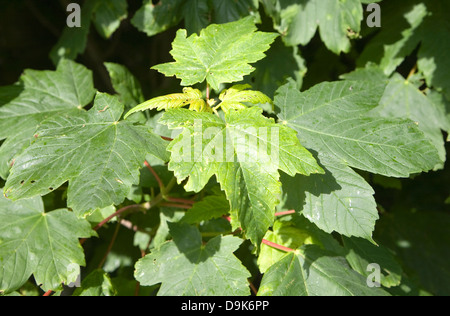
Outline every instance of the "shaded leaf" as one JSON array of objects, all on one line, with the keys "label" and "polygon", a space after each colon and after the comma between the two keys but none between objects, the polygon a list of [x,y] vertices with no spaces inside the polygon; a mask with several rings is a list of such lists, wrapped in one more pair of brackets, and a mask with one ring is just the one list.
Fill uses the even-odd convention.
[{"label": "shaded leaf", "polygon": [[173,240],[165,243],[151,253],[138,261],[136,265],[135,276],[140,283],[145,286],[162,283],[161,287],[158,292],[159,296],[236,296],[249,295],[250,291],[247,280],[250,274],[241,263],[233,254],[242,242],[239,238],[231,236],[219,236],[210,240],[206,245],[202,245],[201,235],[197,229],[184,224],[169,224],[170,230]]}]

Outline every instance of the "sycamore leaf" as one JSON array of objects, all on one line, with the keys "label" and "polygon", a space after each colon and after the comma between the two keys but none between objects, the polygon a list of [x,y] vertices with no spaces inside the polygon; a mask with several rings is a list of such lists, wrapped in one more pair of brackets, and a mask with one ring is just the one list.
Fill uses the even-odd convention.
[{"label": "sycamore leaf", "polygon": [[160,0],[156,5],[150,0],[146,0],[143,5],[136,13],[130,22],[141,31],[145,32],[149,36],[153,36],[179,24],[183,19],[188,34],[198,33],[211,22],[219,24],[235,21],[250,14],[257,15],[259,5],[258,0],[242,0],[238,1],[220,0]]},{"label": "sycamore leaf", "polygon": [[304,45],[308,44],[315,34],[318,28],[322,40],[329,49],[335,53],[348,52],[350,48],[350,34],[358,33],[360,30],[360,24],[363,18],[363,12],[360,0],[337,1],[333,0],[264,0],[262,1],[267,13],[271,16],[274,22],[274,27],[282,34],[284,42],[291,46]]},{"label": "sycamore leaf", "polygon": [[[264,239],[277,244],[288,248],[295,249],[305,244],[309,244],[313,243],[313,237],[308,232],[297,227],[290,222],[275,221],[272,230],[269,230],[264,237]],[[260,252],[257,261],[258,266],[261,273],[265,273],[270,267],[284,256],[285,252],[262,243]]]},{"label": "sycamore leaf", "polygon": [[428,86],[444,92],[449,99],[450,95],[450,81],[447,70],[450,66],[449,59],[446,52],[450,50],[450,22],[448,18],[448,12],[450,12],[450,2],[438,0],[421,1],[411,0],[406,2],[401,0],[383,1],[383,11],[385,15],[382,29],[367,45],[358,62],[362,67],[369,61],[377,62],[382,68],[387,76],[392,74],[401,63],[418,47],[417,56],[417,64],[419,71],[423,73]]},{"label": "sycamore leaf", "polygon": [[300,141],[308,147],[322,153],[336,157],[352,167],[378,174],[397,177],[406,177],[413,173],[431,170],[440,160],[436,149],[412,121],[400,119],[390,119],[378,116],[369,116],[367,113],[378,105],[386,86],[385,82],[374,83],[365,81],[354,81],[328,82],[322,83],[302,93],[296,89],[295,84],[291,81],[278,90],[274,103],[280,110],[279,117],[284,123],[297,131]]},{"label": "sycamore leaf", "polygon": [[127,107],[133,107],[145,101],[141,86],[139,82],[135,76],[124,66],[119,64],[108,62],[104,64],[107,69],[110,76],[113,87],[118,94],[120,101]]},{"label": "sycamore leaf", "polygon": [[80,271],[80,266],[85,264],[83,249],[79,243],[79,238],[88,238],[96,235],[88,221],[76,217],[74,213],[62,208],[45,214],[42,199],[39,197],[13,202],[0,195],[0,293],[8,293],[22,286],[29,278],[33,274],[37,284],[41,284],[44,291],[60,289],[62,283],[68,284],[75,281]]},{"label": "sycamore leaf", "polygon": [[225,90],[220,94],[219,99],[223,102],[221,102],[218,107],[227,112],[231,109],[237,110],[246,108],[243,103],[261,104],[268,103],[272,103],[271,99],[261,92],[257,91],[245,90],[251,87],[251,86],[247,84],[241,85],[235,85],[230,88]]},{"label": "sycamore leaf", "polygon": [[45,119],[73,109],[84,107],[92,101],[95,91],[93,84],[92,72],[83,66],[68,60],[62,60],[55,71],[46,71],[26,70],[20,79],[24,90],[17,91],[19,86],[6,87],[3,95],[8,91],[17,92],[16,96],[7,98],[8,103],[0,106],[0,140],[6,138],[0,149],[0,177],[6,178],[9,170],[14,161],[12,158],[32,143],[37,126]]},{"label": "sycamore leaf", "polygon": [[264,52],[268,50],[277,35],[272,33],[258,32],[251,16],[238,21],[220,25],[213,24],[202,30],[199,35],[193,34],[187,38],[187,31],[180,28],[172,45],[171,54],[176,61],[152,67],[167,76],[175,76],[180,79],[183,86],[189,86],[206,81],[213,89],[218,90],[221,83],[229,83],[243,80],[243,76],[250,74],[255,69],[250,65],[265,57]]},{"label": "sycamore leaf", "polygon": [[77,288],[72,295],[73,296],[116,296],[116,291],[112,283],[110,278],[107,273],[102,270],[97,269],[93,271],[83,279],[81,283],[81,287]]},{"label": "sycamore leaf", "polygon": [[206,197],[201,201],[194,204],[192,208],[188,211],[186,213],[182,220],[182,221],[190,224],[194,224],[209,220],[214,218],[218,218],[229,213],[230,209],[230,205],[225,196],[222,194],[220,195],[211,195]]},{"label": "sycamore leaf", "polygon": [[158,296],[240,296],[249,295],[250,291],[247,280],[251,275],[233,254],[243,241],[239,238],[231,236],[218,236],[210,240],[203,246],[200,232],[194,227],[182,224],[169,223],[170,233],[174,240],[167,242],[137,262],[135,269],[135,277],[142,285],[147,286],[162,283],[158,292]]},{"label": "sycamore leaf", "polygon": [[183,109],[172,110],[164,113],[161,122],[172,128],[184,127],[184,131],[169,145],[168,149],[171,153],[169,169],[173,171],[179,182],[189,178],[185,186],[185,190],[198,192],[205,186],[211,177],[215,174],[230,203],[231,211],[231,223],[234,228],[241,227],[252,242],[259,245],[260,241],[273,221],[275,207],[278,203],[280,186],[278,169],[292,175],[299,173],[306,175],[323,172],[311,154],[299,142],[294,131],[263,116],[261,108],[253,107],[226,113],[225,121],[214,114],[188,111]]},{"label": "sycamore leaf", "polygon": [[291,253],[287,253],[284,257],[269,268],[264,275],[258,293],[259,296],[386,296],[390,294],[376,287],[372,288],[366,285],[366,278],[351,269],[343,257],[338,256],[331,252],[323,250],[315,245],[306,245]]},{"label": "sycamore leaf", "polygon": [[367,277],[369,277],[371,273],[370,268],[368,272],[367,266],[372,263],[377,263],[380,267],[381,273],[380,277],[381,285],[388,287],[396,286],[400,284],[402,273],[402,268],[396,261],[393,254],[386,247],[379,245],[375,245],[365,240],[354,238],[343,237],[343,244],[348,253],[346,255],[346,259],[354,270]]},{"label": "sycamore leaf", "polygon": [[79,110],[55,117],[42,123],[37,132],[38,137],[35,142],[17,157],[3,192],[7,197],[15,200],[49,193],[69,180],[68,197],[68,206],[74,210],[78,216],[82,216],[96,209],[115,204],[120,204],[128,194],[133,184],[137,184],[139,180],[139,172],[148,153],[167,161],[164,140],[150,132],[147,127],[135,125],[125,121],[118,122],[123,112],[123,105],[114,97],[98,92],[93,108],[87,112]]},{"label": "sycamore leaf", "polygon": [[307,218],[325,232],[330,233],[334,231],[346,236],[357,236],[372,241],[372,233],[375,228],[375,222],[379,217],[372,187],[359,175],[344,163],[334,158],[319,154],[319,159],[325,170],[325,175],[312,175],[308,177],[298,175],[294,177],[282,176],[283,192],[283,199],[285,199],[285,207],[299,211]]},{"label": "sycamore leaf", "polygon": [[128,13],[127,12],[128,6],[126,0],[97,0],[97,5],[94,14],[92,18],[95,26],[99,34],[103,37],[107,39],[111,37],[114,32],[119,28],[121,21],[127,18]]},{"label": "sycamore leaf", "polygon": [[438,151],[441,162],[435,168],[442,166],[446,156],[445,146],[443,136],[441,130],[447,130],[449,126],[445,116],[446,111],[433,102],[433,98],[428,97],[417,88],[410,79],[406,81],[399,73],[394,73],[390,79],[386,77],[380,67],[368,66],[369,67],[358,69],[351,73],[340,76],[345,79],[356,80],[365,80],[375,83],[389,80],[388,84],[379,105],[368,113],[371,115],[392,118],[396,117],[401,118],[406,118],[416,122],[418,127],[432,143]]},{"label": "sycamore leaf", "polygon": [[151,99],[135,107],[128,112],[124,117],[125,119],[132,114],[141,111],[153,109],[157,109],[158,111],[179,108],[190,104],[190,109],[194,109],[200,111],[206,108],[206,104],[202,97],[202,93],[200,90],[187,87],[183,89],[183,93],[179,93],[162,96]]}]

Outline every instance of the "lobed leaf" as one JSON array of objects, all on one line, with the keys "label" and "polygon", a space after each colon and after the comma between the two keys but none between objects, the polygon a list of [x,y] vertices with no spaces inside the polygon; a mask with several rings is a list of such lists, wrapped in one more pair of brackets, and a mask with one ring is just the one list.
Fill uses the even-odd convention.
[{"label": "lobed leaf", "polygon": [[38,137],[34,143],[18,156],[5,185],[4,193],[7,197],[15,200],[49,193],[69,180],[68,197],[68,206],[74,210],[78,216],[83,216],[98,208],[102,208],[114,204],[120,204],[128,194],[133,184],[137,184],[139,180],[139,172],[148,153],[167,161],[166,150],[166,145],[160,137],[155,135],[143,126],[134,125],[125,121],[118,122],[123,112],[123,105],[114,97],[98,92],[93,108],[86,113],[79,110],[54,117],[41,124],[37,132]]},{"label": "lobed leaf", "polygon": [[272,33],[258,32],[252,18],[248,17],[238,21],[219,25],[213,24],[202,30],[199,35],[193,34],[187,38],[187,31],[180,28],[172,45],[171,54],[176,61],[151,67],[168,76],[175,76],[180,79],[183,86],[189,86],[206,81],[213,89],[218,90],[221,83],[228,83],[240,81],[255,69],[249,65],[265,57],[264,52],[269,49],[270,45],[278,35]]},{"label": "lobed leaf", "polygon": [[80,271],[80,266],[85,264],[83,249],[79,243],[79,238],[88,238],[96,235],[87,221],[76,217],[74,213],[62,208],[45,214],[42,199],[39,197],[13,202],[0,195],[0,293],[9,293],[21,287],[33,274],[37,284],[42,284],[43,291],[60,289],[62,283],[68,284],[76,281]]},{"label": "lobed leaf", "polygon": [[201,235],[197,229],[186,224],[169,223],[170,233],[173,237],[173,241],[166,242],[136,263],[135,276],[140,283],[145,286],[162,283],[158,292],[158,296],[238,296],[249,295],[250,291],[247,280],[250,274],[237,258],[233,254],[242,242],[239,238],[231,236],[218,236],[208,241],[206,245],[202,245]]},{"label": "lobed leaf", "polygon": [[291,175],[298,173],[306,175],[323,172],[309,152],[299,143],[294,131],[263,116],[261,108],[254,107],[228,112],[225,116],[225,121],[215,115],[208,113],[198,113],[181,109],[165,112],[160,122],[172,128],[184,127],[184,131],[169,145],[168,150],[172,153],[168,168],[173,171],[179,182],[187,178],[185,190],[198,192],[204,187],[212,176],[216,176],[230,203],[232,224],[234,228],[241,227],[252,242],[259,244],[267,229],[273,222],[273,216],[280,192],[279,169]]}]

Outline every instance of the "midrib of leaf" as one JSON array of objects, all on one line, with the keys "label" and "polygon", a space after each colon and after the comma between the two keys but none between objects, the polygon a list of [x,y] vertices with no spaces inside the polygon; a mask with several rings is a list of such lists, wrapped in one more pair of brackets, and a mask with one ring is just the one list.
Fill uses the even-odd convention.
[{"label": "midrib of leaf", "polygon": [[[298,124],[292,123],[288,123],[290,124],[307,131],[321,135],[322,135],[334,138],[338,138],[350,141],[372,145],[377,145],[381,147],[389,147],[398,150],[398,147],[397,147],[393,145],[385,144],[375,142],[371,142],[360,140],[362,139],[351,138],[339,135],[335,135],[315,130],[308,128]],[[400,149],[413,153],[414,151],[403,147]],[[394,125],[386,128],[385,129],[393,128],[395,127]],[[412,141],[404,146],[409,145],[413,143]],[[373,123],[376,121],[372,121],[368,123]],[[381,122],[384,119],[380,119]],[[368,136],[369,135],[365,135],[364,137]],[[421,141],[420,139],[416,141]],[[351,119],[346,119],[349,120],[353,120]],[[360,126],[355,127],[356,128]]]}]

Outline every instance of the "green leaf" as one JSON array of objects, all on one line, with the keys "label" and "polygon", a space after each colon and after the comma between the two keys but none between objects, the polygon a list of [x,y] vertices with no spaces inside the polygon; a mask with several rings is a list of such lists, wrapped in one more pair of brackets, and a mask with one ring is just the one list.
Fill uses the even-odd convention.
[{"label": "green leaf", "polygon": [[[396,72],[391,77],[378,107],[374,108],[369,114],[389,118],[403,118],[415,121],[419,128],[438,150],[441,162],[434,168],[436,169],[442,166],[446,158],[445,144],[441,130],[448,130],[449,126],[446,116],[446,111],[444,107],[437,102],[433,101],[436,96],[432,98],[428,97],[416,88],[411,79],[406,80]],[[358,69],[354,72],[341,76],[342,78],[352,80],[367,80],[376,84],[384,81],[388,79],[379,67],[372,65],[363,69]]]},{"label": "green leaf", "polygon": [[238,1],[220,0],[212,0],[211,2],[213,17],[214,22],[220,24],[229,22],[236,21],[250,14],[254,15],[258,14],[259,3],[258,0],[242,0]]},{"label": "green leaf", "polygon": [[162,0],[156,5],[152,4],[152,0],[146,0],[142,7],[135,14],[131,21],[134,26],[141,31],[146,33],[148,36],[152,36],[162,32],[177,24],[181,21],[182,17],[180,8],[182,3],[186,2],[186,0]]},{"label": "green leaf", "polygon": [[125,119],[132,114],[141,111],[153,109],[157,109],[158,111],[179,108],[190,104],[190,109],[194,109],[200,111],[206,108],[206,104],[202,97],[202,93],[200,90],[187,87],[183,89],[183,93],[179,93],[162,96],[151,99],[135,107],[128,112],[124,117]]},{"label": "green leaf", "polygon": [[261,108],[254,107],[236,111],[230,111],[225,116],[225,121],[213,114],[207,113],[198,113],[181,109],[172,110],[165,113],[160,122],[172,128],[184,126],[184,131],[169,145],[168,149],[171,153],[169,169],[173,171],[179,182],[189,178],[185,186],[185,190],[198,192],[205,186],[211,177],[215,174],[230,203],[232,224],[234,228],[241,227],[253,243],[259,244],[267,229],[273,222],[273,216],[275,207],[278,203],[280,188],[278,168],[292,176],[299,172],[306,175],[323,172],[312,156],[299,142],[294,131],[263,116]]},{"label": "green leaf", "polygon": [[364,240],[356,238],[349,238],[343,237],[343,243],[345,248],[348,252],[346,255],[346,259],[354,270],[367,277],[369,277],[372,272],[369,268],[369,272],[367,268],[371,263],[377,263],[380,267],[381,273],[380,277],[382,286],[389,288],[390,287],[399,285],[402,277],[402,269],[398,262],[396,262],[393,254],[385,246],[376,245]]},{"label": "green leaf", "polygon": [[[34,139],[36,128],[43,120],[70,110],[83,107],[90,103],[95,93],[93,83],[92,72],[83,66],[68,60],[62,60],[55,71],[46,71],[26,70],[20,79],[24,89],[16,97],[9,100],[9,102],[0,107],[0,140],[7,138],[0,149],[0,176],[6,178],[9,170],[14,161],[13,157],[31,144]],[[18,86],[13,86],[11,90],[5,89],[17,93]]]},{"label": "green leaf", "polygon": [[308,245],[302,247],[295,252],[289,253],[276,263],[264,274],[258,293],[259,296],[384,296],[389,294],[383,290],[378,288],[371,288],[367,286],[365,278],[350,268],[344,258],[327,251],[321,249],[317,246],[313,245]]},{"label": "green leaf", "polygon": [[254,89],[262,92],[273,99],[276,90],[285,83],[288,78],[294,78],[297,84],[299,90],[302,86],[304,77],[307,71],[305,61],[301,56],[298,47],[289,47],[285,46],[281,39],[277,38],[272,46],[266,53],[267,57],[257,62],[255,65],[256,70],[248,76],[244,78],[244,82],[251,84]]},{"label": "green leaf", "polygon": [[229,213],[230,207],[229,203],[224,195],[212,195],[205,197],[202,201],[195,203],[191,209],[187,211],[185,216],[183,217],[182,221],[190,224],[194,224],[198,223],[215,218],[218,218]]},{"label": "green leaf", "polygon": [[153,36],[179,24],[184,19],[185,25],[188,35],[195,33],[199,34],[200,31],[212,22],[219,24],[236,21],[248,15],[258,15],[258,0],[242,0],[238,1],[218,0],[160,0],[155,6],[151,0],[147,0],[143,5],[136,13],[132,20],[132,24],[140,30],[144,32],[149,36]]},{"label": "green leaf", "polygon": [[270,45],[276,37],[274,33],[258,32],[252,18],[248,17],[238,21],[220,25],[211,25],[201,31],[199,37],[196,33],[187,38],[187,30],[180,29],[177,33],[171,54],[176,61],[152,67],[167,76],[175,76],[182,80],[180,85],[187,86],[202,82],[206,79],[207,83],[211,85],[213,89],[218,90],[221,83],[229,83],[243,80],[243,76],[250,74],[255,69],[249,65],[265,57],[264,52],[269,49]]},{"label": "green leaf", "polygon": [[283,185],[283,200],[285,200],[285,207],[299,211],[312,222],[326,232],[330,233],[334,231],[346,236],[357,236],[372,241],[372,233],[375,227],[375,222],[379,217],[373,189],[363,178],[341,161],[324,155],[319,155],[319,160],[325,171],[324,175],[312,175],[308,177],[298,175],[294,177],[282,176],[281,180]]},{"label": "green leaf", "polygon": [[218,105],[227,113],[230,109],[238,110],[239,109],[244,109],[245,105],[242,103],[263,104],[268,103],[272,103],[271,99],[261,92],[258,91],[246,90],[252,86],[245,84],[243,85],[235,85],[230,88],[225,90],[220,94],[219,98],[222,102]]},{"label": "green leaf", "polygon": [[80,265],[85,265],[83,249],[79,243],[79,238],[88,238],[96,235],[86,220],[77,218],[75,214],[65,209],[59,209],[45,214],[43,203],[40,197],[13,202],[0,195],[0,292],[8,293],[17,289],[25,283],[33,273],[37,284],[41,284],[44,291],[60,289],[62,283],[68,284],[75,281],[80,271]]},{"label": "green leaf", "polygon": [[135,268],[135,276],[141,285],[147,286],[155,284],[162,283],[158,292],[158,296],[238,296],[249,295],[250,291],[247,280],[251,275],[233,254],[243,241],[239,238],[231,236],[219,236],[210,240],[206,245],[202,245],[201,235],[197,229],[186,224],[177,224],[169,223],[170,230],[173,240],[165,243],[159,248],[138,261]]},{"label": "green leaf", "polygon": [[115,296],[116,292],[113,286],[110,278],[107,273],[102,270],[97,269],[93,271],[87,276],[83,280],[80,287],[75,290],[72,296]]},{"label": "green leaf", "polygon": [[110,76],[113,87],[118,94],[120,101],[127,107],[131,108],[145,101],[141,86],[139,82],[133,74],[124,66],[119,64],[113,63],[103,63],[107,69]]},{"label": "green leaf", "polygon": [[117,98],[103,93],[98,93],[93,108],[87,112],[77,110],[68,114],[56,116],[42,123],[37,131],[38,137],[34,144],[26,149],[16,160],[6,184],[4,191],[5,195],[15,200],[49,193],[69,180],[68,199],[68,206],[74,210],[78,216],[83,216],[98,208],[102,208],[114,204],[120,204],[128,194],[133,184],[137,184],[139,180],[139,171],[148,153],[166,160],[165,142],[159,137],[153,134],[144,126],[133,125],[124,121],[119,122],[123,109]]},{"label": "green leaf", "polygon": [[61,60],[66,59],[75,60],[78,55],[84,53],[87,43],[88,36],[91,25],[91,19],[97,5],[97,0],[87,0],[82,6],[80,20],[81,27],[65,27],[58,41],[51,50],[49,55],[54,64],[57,65]]},{"label": "green leaf", "polygon": [[210,22],[209,17],[209,0],[188,0],[184,1],[183,12],[186,30],[187,30],[189,35],[194,33],[199,34],[201,30],[207,26]]},{"label": "green leaf", "polygon": [[128,6],[126,0],[97,0],[97,5],[94,13],[92,18],[95,26],[99,34],[103,37],[107,39],[111,37],[114,32],[119,28],[121,21],[127,18],[128,13],[127,12]]},{"label": "green leaf", "polygon": [[433,0],[425,2],[412,0],[405,3],[405,1],[394,1],[383,2],[383,11],[385,15],[382,29],[367,45],[358,62],[359,66],[364,66],[369,60],[378,63],[387,75],[392,74],[408,55],[409,57],[420,44],[417,54],[418,59],[417,63],[419,71],[423,73],[428,86],[444,91],[448,98],[450,94],[450,80],[446,70],[450,65],[446,53],[450,48],[450,24],[447,14],[450,10],[450,5],[447,1]]},{"label": "green leaf", "polygon": [[363,18],[363,12],[360,0],[335,1],[335,0],[262,0],[263,4],[267,13],[272,17],[274,24],[274,28],[282,34],[284,42],[291,46],[304,45],[308,44],[315,34],[318,28],[322,40],[328,48],[335,53],[348,52],[350,49],[349,29],[353,33],[359,33],[360,29],[360,24]]},{"label": "green leaf", "polygon": [[324,82],[302,93],[297,90],[294,83],[291,81],[279,89],[274,101],[275,105],[279,108],[279,117],[283,123],[297,131],[300,141],[306,146],[320,153],[331,155],[345,162],[349,166],[363,170],[388,176],[406,177],[411,174],[431,170],[440,160],[437,151],[434,147],[412,121],[369,116],[367,113],[378,105],[386,86],[384,82],[374,84],[370,82],[358,81]]},{"label": "green leaf", "polygon": [[[277,244],[288,248],[295,249],[305,244],[311,244],[313,240],[312,236],[306,231],[298,228],[290,222],[275,221],[272,231],[268,231],[264,237],[264,239]],[[264,244],[261,245],[261,250],[258,256],[257,262],[261,273],[265,273],[271,266],[282,258],[286,253],[282,251]]]}]

